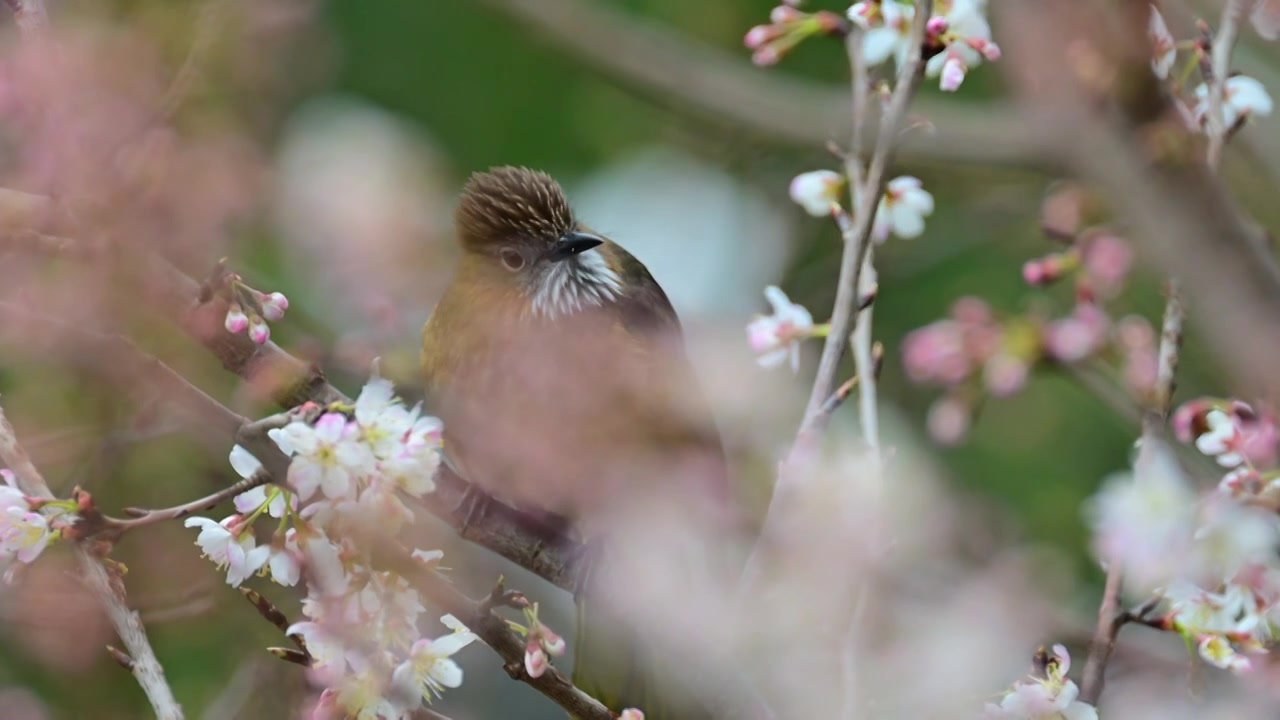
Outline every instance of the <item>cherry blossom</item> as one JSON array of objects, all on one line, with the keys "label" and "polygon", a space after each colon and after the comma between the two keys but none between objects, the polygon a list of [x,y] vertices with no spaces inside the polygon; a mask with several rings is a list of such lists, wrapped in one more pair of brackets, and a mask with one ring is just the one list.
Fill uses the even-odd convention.
[{"label": "cherry blossom", "polygon": [[862,43],[863,59],[869,65],[879,65],[892,57],[900,65],[910,49],[910,33],[915,11],[914,5],[896,0],[883,0],[879,2],[857,2],[847,10],[847,17],[865,31]]},{"label": "cherry blossom", "polygon": [[634,708],[628,708],[623,710],[619,717],[619,720],[645,720],[645,715],[641,710]]},{"label": "cherry blossom", "polygon": [[1169,447],[1161,444],[1143,450],[1133,473],[1118,473],[1105,480],[1102,488],[1086,507],[1086,514],[1094,530],[1094,551],[1105,565],[1120,564],[1124,570],[1126,581],[1137,593],[1147,592],[1178,577],[1184,569],[1183,562],[1190,552],[1196,526],[1196,495]]},{"label": "cherry blossom", "polygon": [[1067,675],[1070,665],[1070,656],[1063,645],[1055,645],[1045,671],[1045,677],[1031,677],[1020,682],[1007,692],[998,704],[987,704],[985,717],[996,720],[1097,720],[1098,714],[1093,706],[1078,700],[1079,688]]},{"label": "cherry blossom", "polygon": [[449,633],[436,639],[420,639],[413,644],[408,658],[394,670],[393,681],[398,684],[410,679],[421,696],[429,701],[433,695],[438,696],[447,688],[457,688],[462,684],[463,671],[451,657],[479,637],[468,631]]},{"label": "cherry blossom", "polygon": [[1177,56],[1176,44],[1174,39],[1170,33],[1162,15],[1156,7],[1151,5],[1148,34],[1152,44],[1153,56],[1151,63],[1154,74],[1161,79],[1167,79]]},{"label": "cherry blossom", "polygon": [[983,60],[996,61],[1001,57],[1001,49],[992,39],[990,26],[985,17],[985,0],[952,0],[946,12],[935,18],[939,22],[931,22],[930,29],[935,33],[934,40],[944,46],[944,50],[930,58],[926,65],[926,76],[939,77],[941,90],[952,92],[958,90],[969,70],[979,65]]},{"label": "cherry blossom", "polygon": [[1208,412],[1205,419],[1208,425],[1208,431],[1199,436],[1195,442],[1197,448],[1206,455],[1213,456],[1219,465],[1229,468],[1237,467],[1245,460],[1239,450],[1240,442],[1240,434],[1236,423],[1231,416],[1219,409]]},{"label": "cherry blossom", "polygon": [[919,237],[925,229],[925,218],[934,212],[934,200],[931,194],[923,189],[922,183],[917,177],[903,176],[887,182],[885,193],[878,206],[873,234],[878,241],[882,242],[892,234],[902,238],[912,238]]},{"label": "cherry blossom", "polygon": [[821,335],[825,326],[815,326],[808,310],[802,306],[791,302],[785,293],[775,285],[765,288],[765,295],[773,310],[773,315],[759,315],[747,327],[748,341],[752,350],[759,355],[757,362],[764,367],[775,367],[788,360],[793,371],[799,371],[799,344],[805,339]]},{"label": "cherry blossom", "polygon": [[184,522],[184,526],[201,528],[196,541],[203,554],[219,567],[227,569],[227,583],[232,586],[238,586],[255,573],[267,562],[271,549],[266,546],[258,547],[252,530],[241,527],[242,518],[238,515],[233,515],[219,523],[204,517],[191,517]]},{"label": "cherry blossom", "polygon": [[829,217],[834,211],[839,209],[846,179],[838,173],[828,170],[815,170],[797,175],[791,182],[789,191],[791,199],[802,207],[809,214],[815,217]]},{"label": "cherry blossom", "polygon": [[[1273,109],[1273,101],[1266,89],[1258,80],[1242,75],[1237,75],[1227,79],[1224,86],[1223,119],[1226,128],[1233,128],[1238,123],[1256,116],[1269,116]],[[1195,89],[1196,103],[1193,113],[1203,126],[1207,123],[1209,108],[1209,86],[1202,84]]]},{"label": "cherry blossom", "polygon": [[294,421],[282,429],[271,431],[270,436],[286,454],[294,456],[289,466],[288,481],[302,501],[309,499],[319,488],[327,499],[346,497],[355,487],[354,480],[373,471],[374,457],[369,448],[358,441],[356,428],[340,413],[326,413],[319,418],[314,426],[300,421]]}]

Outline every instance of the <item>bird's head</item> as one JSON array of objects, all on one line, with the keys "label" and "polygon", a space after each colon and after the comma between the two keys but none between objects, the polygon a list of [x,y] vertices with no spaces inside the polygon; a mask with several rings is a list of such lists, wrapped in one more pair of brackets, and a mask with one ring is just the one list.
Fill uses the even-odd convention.
[{"label": "bird's head", "polygon": [[601,250],[606,241],[579,224],[560,185],[546,173],[525,168],[503,167],[473,175],[464,189],[454,217],[463,251],[485,267],[501,271],[494,274],[516,284],[527,292],[534,313],[552,318],[616,299],[622,293],[622,280],[610,256]]}]

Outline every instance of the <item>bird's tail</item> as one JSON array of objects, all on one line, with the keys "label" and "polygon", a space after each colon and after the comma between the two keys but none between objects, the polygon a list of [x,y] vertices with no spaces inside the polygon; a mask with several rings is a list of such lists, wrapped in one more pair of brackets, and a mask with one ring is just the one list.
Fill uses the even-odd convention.
[{"label": "bird's tail", "polygon": [[[648,645],[633,624],[613,612],[601,589],[591,578],[594,573],[589,572],[587,581],[575,593],[576,615],[577,620],[572,681],[577,687],[603,703],[616,714],[630,707],[642,710],[646,720],[706,720],[707,714],[678,684],[656,672],[653,655],[645,650]],[[593,565],[600,562],[598,551],[594,551]]]}]

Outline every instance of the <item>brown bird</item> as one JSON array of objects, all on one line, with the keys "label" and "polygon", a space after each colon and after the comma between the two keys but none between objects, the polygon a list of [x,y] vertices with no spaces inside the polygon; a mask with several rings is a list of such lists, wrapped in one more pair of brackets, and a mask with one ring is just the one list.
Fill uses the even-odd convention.
[{"label": "brown bird", "polygon": [[[560,186],[546,173],[508,166],[472,176],[454,215],[462,252],[455,275],[424,329],[422,363],[429,403],[444,422],[446,462],[463,477],[490,494],[523,510],[566,517],[591,549],[591,583],[577,592],[579,615],[573,682],[618,712],[627,707],[640,707],[650,720],[700,717],[686,693],[656,675],[643,639],[604,597],[631,582],[646,582],[637,566],[627,565],[646,529],[687,524],[714,532],[734,525],[724,456],[718,433],[685,352],[679,319],[665,293],[639,260],[579,222]],[[700,572],[684,558],[655,558],[646,570],[679,574]]]}]

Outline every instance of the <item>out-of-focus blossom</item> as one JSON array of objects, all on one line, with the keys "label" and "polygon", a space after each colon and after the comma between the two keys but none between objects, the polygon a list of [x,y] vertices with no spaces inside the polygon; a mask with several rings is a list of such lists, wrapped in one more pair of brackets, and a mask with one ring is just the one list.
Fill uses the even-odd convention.
[{"label": "out-of-focus blossom", "polygon": [[1116,330],[1116,338],[1123,357],[1122,373],[1127,387],[1138,397],[1146,397],[1155,391],[1158,371],[1158,349],[1154,330],[1146,319],[1138,316],[1127,316],[1118,322]]},{"label": "out-of-focus blossom", "polygon": [[1100,349],[1107,341],[1110,323],[1105,313],[1093,303],[1082,303],[1077,305],[1072,315],[1050,322],[1044,329],[1044,344],[1046,352],[1056,360],[1069,363],[1080,361]]},{"label": "out-of-focus blossom", "polygon": [[1056,644],[1045,670],[1045,677],[1030,677],[1018,683],[996,704],[987,704],[985,716],[993,720],[1097,720],[1098,714],[1093,706],[1078,700],[1079,688],[1067,675],[1070,665],[1070,657],[1065,647]]},{"label": "out-of-focus blossom", "polygon": [[789,360],[793,371],[799,371],[799,344],[806,339],[825,335],[826,326],[815,326],[810,312],[801,305],[792,303],[784,292],[776,286],[770,286],[765,289],[765,295],[773,310],[773,314],[757,316],[747,327],[748,341],[751,348],[758,356],[758,363],[764,367],[775,367]]},{"label": "out-of-focus blossom", "polygon": [[969,71],[984,60],[995,61],[1001,57],[1001,49],[992,39],[990,26],[985,17],[985,0],[953,0],[946,12],[940,16],[941,22],[931,23],[930,28],[936,34],[932,40],[944,46],[943,51],[930,58],[926,65],[926,76],[939,77],[941,90],[952,92],[958,89]]},{"label": "out-of-focus blossom", "polygon": [[1079,262],[1078,254],[1073,251],[1061,253],[1054,253],[1044,257],[1030,260],[1025,263],[1022,270],[1023,279],[1029,285],[1033,287],[1045,286],[1056,282],[1078,266]]},{"label": "out-of-focus blossom", "polygon": [[1081,261],[1084,274],[1093,292],[1108,298],[1113,297],[1119,293],[1133,265],[1134,254],[1129,242],[1111,233],[1103,231],[1089,235],[1081,240]]},{"label": "out-of-focus blossom", "polygon": [[628,708],[623,710],[618,720],[645,720],[645,715],[641,710],[634,708]]},{"label": "out-of-focus blossom", "polygon": [[958,397],[947,395],[935,401],[928,411],[926,422],[928,432],[933,441],[944,446],[954,446],[959,444],[967,437],[972,424],[972,410],[969,404]]},{"label": "out-of-focus blossom", "polygon": [[915,11],[914,5],[896,0],[883,0],[879,2],[857,2],[848,9],[847,15],[850,20],[864,30],[862,50],[864,61],[869,65],[878,65],[892,58],[900,65],[910,49],[910,33]]},{"label": "out-of-focus blossom", "polygon": [[925,220],[934,210],[934,200],[931,194],[923,189],[922,183],[917,177],[903,176],[889,181],[886,186],[885,195],[881,200],[877,211],[873,236],[882,243],[891,234],[904,238],[914,238],[920,236],[925,228]]},{"label": "out-of-focus blossom", "polygon": [[11,506],[0,512],[0,558],[16,558],[19,562],[28,564],[35,560],[48,544],[52,536],[52,530],[47,520],[41,513],[35,512],[16,506]]},{"label": "out-of-focus blossom", "polygon": [[227,583],[232,586],[238,586],[246,579],[261,569],[268,559],[271,549],[267,546],[257,546],[252,529],[239,526],[243,518],[234,514],[219,523],[204,517],[191,517],[184,522],[184,526],[201,528],[196,542],[203,554],[219,567],[227,569]]},{"label": "out-of-focus blossom", "polygon": [[1169,447],[1159,443],[1141,451],[1134,473],[1117,473],[1105,481],[1101,490],[1087,503],[1086,514],[1094,531],[1094,551],[1105,565],[1120,565],[1125,573],[1126,582],[1139,593],[1147,592],[1178,577],[1191,550],[1196,520],[1196,496]]},{"label": "out-of-focus blossom", "polygon": [[1280,0],[1259,0],[1254,4],[1250,17],[1251,23],[1256,32],[1266,40],[1275,40],[1280,37]]},{"label": "out-of-focus blossom", "polygon": [[[1223,117],[1225,128],[1233,128],[1238,122],[1246,121],[1254,116],[1269,116],[1273,109],[1273,101],[1263,84],[1257,80],[1248,76],[1238,75],[1227,79],[1224,88]],[[1208,122],[1210,89],[1206,84],[1201,84],[1194,90],[1197,100],[1194,110],[1195,116],[1203,126]]]},{"label": "out-of-focus blossom", "polygon": [[1207,431],[1199,436],[1195,442],[1196,446],[1202,453],[1214,457],[1220,466],[1231,468],[1240,465],[1244,459],[1239,449],[1241,442],[1240,432],[1234,419],[1222,410],[1213,410],[1206,415]]},{"label": "out-of-focus blossom", "polygon": [[1148,34],[1152,44],[1153,56],[1151,62],[1152,68],[1157,77],[1163,80],[1168,78],[1177,55],[1176,44],[1166,24],[1162,15],[1156,7],[1151,5]]},{"label": "out-of-focus blossom", "polygon": [[802,207],[809,214],[815,217],[829,216],[839,209],[845,185],[844,175],[828,170],[815,170],[797,175],[791,182],[789,190],[791,199]]},{"label": "out-of-focus blossom", "polygon": [[938,321],[911,332],[903,341],[903,362],[908,375],[915,383],[932,383],[947,386],[962,382],[1000,350],[1005,338],[1005,331],[996,320],[985,302],[977,298],[967,297],[956,300],[951,309],[951,318]]}]

